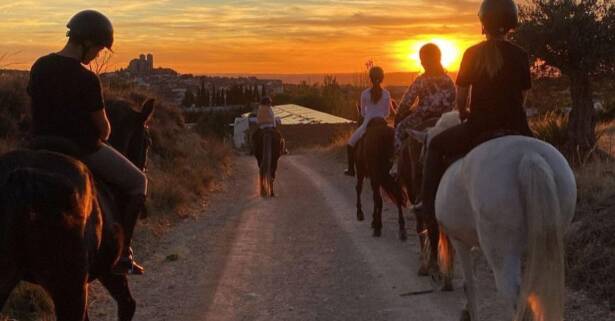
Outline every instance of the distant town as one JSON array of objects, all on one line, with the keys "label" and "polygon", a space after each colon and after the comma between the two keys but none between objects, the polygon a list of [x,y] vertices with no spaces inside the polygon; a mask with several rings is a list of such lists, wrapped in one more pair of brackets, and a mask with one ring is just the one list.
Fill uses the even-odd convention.
[{"label": "distant town", "polygon": [[143,54],[129,62],[128,66],[117,71],[101,74],[101,80],[113,87],[139,87],[153,91],[171,100],[182,107],[195,110],[208,107],[216,107],[245,105],[258,100],[263,96],[280,94],[284,92],[283,80],[273,79],[261,79],[254,77],[231,77],[209,76],[197,76],[190,74],[180,74],[171,68],[155,67],[153,53]]}]

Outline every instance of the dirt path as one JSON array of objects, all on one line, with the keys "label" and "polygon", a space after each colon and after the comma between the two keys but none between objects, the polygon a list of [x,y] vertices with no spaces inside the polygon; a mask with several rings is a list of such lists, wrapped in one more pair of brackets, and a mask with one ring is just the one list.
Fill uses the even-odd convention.
[{"label": "dirt path", "polygon": [[[145,276],[132,278],[131,284],[138,302],[137,320],[209,320],[213,321],[250,320],[282,320],[286,321],[337,320],[457,320],[464,301],[461,280],[457,279],[455,292],[405,296],[409,292],[430,290],[432,285],[429,279],[416,276],[418,254],[413,219],[408,212],[409,242],[402,243],[397,239],[395,211],[390,203],[385,206],[383,238],[372,238],[368,222],[357,222],[354,217],[354,181],[341,175],[338,163],[323,158],[294,155],[281,159],[277,183],[277,198],[263,201],[257,194],[255,163],[252,158],[242,157],[237,160],[236,173],[226,184],[226,192],[215,196],[205,214],[183,222],[161,240],[158,250],[144,263],[148,270]],[[510,316],[495,298],[493,280],[482,262],[479,272],[481,290],[481,308],[484,320],[508,320]],[[92,304],[91,315],[93,320],[114,320],[115,308],[108,297],[98,294]],[[368,187],[363,196],[366,213],[371,210],[370,192]]]}]

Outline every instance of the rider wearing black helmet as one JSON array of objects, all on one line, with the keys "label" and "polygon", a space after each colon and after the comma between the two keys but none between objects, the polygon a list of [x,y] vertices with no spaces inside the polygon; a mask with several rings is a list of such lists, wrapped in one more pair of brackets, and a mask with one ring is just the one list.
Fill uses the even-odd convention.
[{"label": "rider wearing black helmet", "polygon": [[[451,128],[432,138],[428,147],[425,163],[422,195],[423,199],[422,210],[431,223],[435,225],[435,197],[439,182],[446,169],[445,161],[468,152],[479,139],[496,132],[512,132],[532,136],[524,109],[526,94],[531,87],[530,69],[528,55],[523,49],[507,41],[506,36],[508,32],[516,27],[518,22],[518,10],[513,0],[484,0],[481,5],[479,15],[487,40],[468,49],[464,54],[456,82],[457,88],[457,106],[461,119],[468,121]],[[470,111],[466,107],[471,96]]]},{"label": "rider wearing black helmet", "polygon": [[99,12],[92,10],[84,10],[73,16],[67,24],[69,41],[61,51],[47,55],[38,59],[31,68],[28,90],[32,103],[32,136],[52,136],[61,137],[74,143],[81,152],[80,158],[84,161],[96,176],[116,186],[128,199],[124,206],[122,220],[125,242],[122,256],[114,268],[114,274],[143,274],[143,268],[133,261],[130,246],[130,242],[137,218],[143,208],[147,187],[146,175],[120,153],[105,143],[110,135],[111,129],[105,110],[100,80],[96,74],[84,67],[97,57],[104,48],[111,50],[113,43],[113,28],[109,19]]}]

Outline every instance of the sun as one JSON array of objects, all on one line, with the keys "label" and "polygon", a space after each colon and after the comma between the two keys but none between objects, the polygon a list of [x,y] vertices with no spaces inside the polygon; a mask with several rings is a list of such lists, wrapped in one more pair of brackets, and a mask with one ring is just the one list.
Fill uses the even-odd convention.
[{"label": "sun", "polygon": [[417,66],[421,65],[419,54],[421,47],[428,43],[432,43],[436,45],[440,48],[442,55],[442,64],[446,69],[450,69],[459,59],[460,53],[458,48],[453,41],[441,39],[432,39],[425,41],[415,42],[412,53],[408,54],[408,58],[414,60]]},{"label": "sun", "polygon": [[395,46],[396,56],[403,68],[412,71],[423,71],[419,55],[419,51],[424,44],[432,43],[437,45],[440,49],[442,53],[442,65],[449,71],[458,71],[462,55],[467,46],[456,40],[439,37],[423,37],[419,39],[414,39],[398,42]]}]

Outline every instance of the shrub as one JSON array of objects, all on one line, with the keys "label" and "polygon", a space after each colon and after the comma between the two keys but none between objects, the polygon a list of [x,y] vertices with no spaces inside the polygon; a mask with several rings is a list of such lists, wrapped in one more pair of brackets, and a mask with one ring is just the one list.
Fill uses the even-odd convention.
[{"label": "shrub", "polygon": [[549,112],[530,121],[530,125],[536,137],[551,144],[561,150],[562,150],[567,141],[567,133],[568,117],[554,112]]},{"label": "shrub", "polygon": [[[13,291],[12,295],[5,304],[4,313],[8,320],[26,320],[49,321],[53,320],[50,316],[54,312],[53,304],[47,295],[40,287],[32,285],[26,283],[22,283]],[[0,321],[4,321],[1,314],[0,315]]]}]

